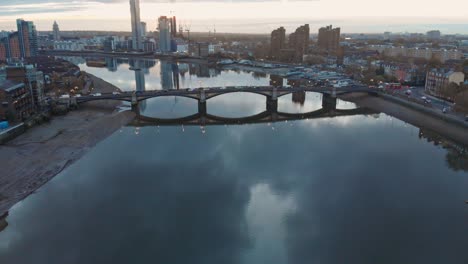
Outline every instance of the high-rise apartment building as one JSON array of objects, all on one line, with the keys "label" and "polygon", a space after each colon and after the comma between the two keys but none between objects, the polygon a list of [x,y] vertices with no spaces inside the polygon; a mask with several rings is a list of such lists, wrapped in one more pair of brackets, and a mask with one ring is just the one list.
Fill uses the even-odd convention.
[{"label": "high-rise apartment building", "polygon": [[276,60],[280,58],[280,54],[281,50],[285,48],[285,39],[286,39],[285,35],[286,31],[285,31],[284,27],[281,27],[277,29],[272,31],[271,35],[270,48],[270,56],[272,59],[276,59]]},{"label": "high-rise apartment building", "polygon": [[0,61],[6,61],[7,55],[7,49],[4,43],[0,40]]},{"label": "high-rise apartment building", "polygon": [[10,42],[9,38],[10,36],[9,32],[8,34],[0,39],[0,61],[5,61],[9,58],[11,57],[10,48],[9,44]]},{"label": "high-rise apartment building", "polygon": [[37,55],[38,47],[37,33],[36,28],[33,22],[29,21],[25,21],[22,19],[17,19],[17,23],[18,35],[20,51],[20,57],[23,58],[29,57]]},{"label": "high-rise apartment building", "polygon": [[147,23],[145,22],[141,22],[140,27],[141,35],[142,37],[146,37],[147,33]]},{"label": "high-rise apartment building", "polygon": [[340,36],[340,28],[333,28],[331,24],[330,26],[320,28],[319,30],[318,39],[318,47],[329,52],[337,52],[338,48],[339,48]]},{"label": "high-rise apartment building", "polygon": [[171,33],[172,37],[177,37],[177,23],[176,18],[174,15],[171,19]]},{"label": "high-rise apartment building", "polygon": [[15,32],[11,34],[10,35],[7,40],[8,40],[8,45],[7,43],[9,50],[9,58],[17,59],[21,57],[21,53],[20,46],[19,36],[18,32]]},{"label": "high-rise apartment building", "polygon": [[59,41],[60,39],[60,31],[59,26],[56,21],[54,21],[53,28],[53,40],[55,41]]},{"label": "high-rise apartment building", "polygon": [[297,28],[295,32],[289,35],[289,41],[288,45],[290,49],[294,50],[294,61],[298,62],[302,62],[303,55],[307,53],[309,47],[310,29],[308,24],[306,24]]},{"label": "high-rise apartment building", "polygon": [[159,38],[159,48],[162,53],[169,52],[171,51],[171,27],[172,29],[171,23],[171,19],[165,16],[161,16],[158,20]]},{"label": "high-rise apartment building", "polygon": [[29,21],[25,21],[22,19],[17,19],[17,27],[18,31],[14,32],[7,32],[3,33],[0,39],[0,61],[5,61],[11,59],[16,59],[25,58],[29,57],[36,56],[38,51],[38,41],[37,32],[33,22]]},{"label": "high-rise apartment building", "polygon": [[141,50],[142,48],[142,35],[141,28],[140,9],[140,5],[139,0],[130,0],[131,23],[132,33],[132,48],[135,50]]}]

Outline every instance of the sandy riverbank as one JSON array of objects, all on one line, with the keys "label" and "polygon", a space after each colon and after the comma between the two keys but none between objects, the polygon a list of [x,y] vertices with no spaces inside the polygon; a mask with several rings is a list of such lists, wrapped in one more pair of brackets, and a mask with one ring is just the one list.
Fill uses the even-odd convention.
[{"label": "sandy riverbank", "polygon": [[350,94],[340,97],[344,100],[356,103],[357,105],[375,110],[397,118],[403,121],[418,127],[429,129],[445,137],[468,146],[468,129],[452,123],[447,122],[435,117],[401,105],[385,100],[381,98],[364,94],[357,93],[355,94]]},{"label": "sandy riverbank", "polygon": [[[132,120],[135,116],[133,112],[127,111],[119,113],[115,108],[121,103],[113,101],[103,101],[101,102],[94,102],[83,105],[77,110],[70,112],[66,115],[54,117],[50,122],[31,129],[22,135],[4,145],[0,145],[0,160],[7,161],[1,166],[0,181],[0,216],[9,210],[14,204],[28,196],[71,164],[79,159],[95,145]],[[95,92],[113,92],[118,88],[96,77],[90,75],[94,82]]]}]

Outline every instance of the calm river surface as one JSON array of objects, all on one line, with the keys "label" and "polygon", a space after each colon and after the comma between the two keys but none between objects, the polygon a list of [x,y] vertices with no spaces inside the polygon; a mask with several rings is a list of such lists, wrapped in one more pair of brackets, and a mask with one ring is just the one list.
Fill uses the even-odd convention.
[{"label": "calm river surface", "polygon": [[[353,116],[264,124],[217,126],[176,126],[124,127],[99,144],[80,160],[65,170],[37,192],[15,206],[7,219],[8,227],[0,233],[0,264],[138,263],[198,263],[202,264],[237,263],[242,264],[267,263],[271,264],[408,263],[468,263],[468,173],[467,149],[456,143],[383,114],[367,116]],[[81,62],[80,67],[126,90],[139,89],[165,89],[231,85],[269,85],[271,76],[242,72],[227,71],[221,72],[198,65],[163,63],[159,61],[141,62],[142,72],[129,71],[128,60],[108,62],[109,68],[89,68]],[[231,94],[208,100],[208,113],[229,117],[248,116],[265,111],[265,98],[259,95]],[[170,97],[150,100],[140,106],[145,115],[157,117],[181,117],[197,112],[196,100]],[[295,113],[319,110],[322,105],[321,95],[307,93],[306,98],[281,97],[277,106],[280,111]],[[353,109],[355,105],[339,100],[337,109]]]}]

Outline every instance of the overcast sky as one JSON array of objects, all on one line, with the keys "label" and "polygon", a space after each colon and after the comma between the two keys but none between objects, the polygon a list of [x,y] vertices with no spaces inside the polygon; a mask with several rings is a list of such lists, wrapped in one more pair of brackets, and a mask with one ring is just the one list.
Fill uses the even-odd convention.
[{"label": "overcast sky", "polygon": [[[148,23],[149,30],[155,30],[157,16],[175,14],[181,23],[195,31],[207,31],[215,29],[219,32],[235,32],[266,33],[283,24],[289,32],[300,24],[309,23],[313,32],[319,27],[328,24],[341,25],[343,32],[376,32],[391,31],[396,32],[413,31],[424,32],[431,29],[439,29],[446,33],[461,33],[468,34],[468,0],[446,0],[440,3],[433,0],[394,0],[390,1],[368,0],[222,0],[141,0],[141,18]],[[8,0],[0,0],[0,30],[12,30],[15,26],[14,20],[19,17],[34,21],[39,30],[51,30],[53,21],[57,20],[62,30],[111,30],[130,31],[129,0]]]}]

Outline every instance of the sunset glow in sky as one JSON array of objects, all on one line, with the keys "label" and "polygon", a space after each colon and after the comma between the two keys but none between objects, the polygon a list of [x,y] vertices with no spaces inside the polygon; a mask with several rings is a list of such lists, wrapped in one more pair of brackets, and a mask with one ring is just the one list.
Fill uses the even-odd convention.
[{"label": "sunset glow in sky", "polygon": [[[342,27],[344,32],[376,32],[391,31],[396,32],[413,31],[424,32],[431,29],[439,29],[445,33],[463,33],[468,34],[468,0],[446,0],[442,2],[436,2],[432,0],[397,0],[387,1],[365,0],[317,0],[307,1],[279,0],[275,1],[247,0],[174,0],[170,1],[158,0],[141,0],[141,13],[142,21],[147,21],[149,30],[155,30],[157,17],[164,15],[176,15],[181,23],[191,27],[191,31],[209,31],[215,29],[220,32],[266,33],[279,26],[284,25],[287,30],[291,30],[300,24],[309,23],[312,31],[321,26],[328,24],[334,24]],[[0,30],[12,30],[15,26],[15,19],[21,17],[35,22],[39,30],[51,30],[53,21],[57,20],[62,30],[103,30],[130,31],[130,23],[129,4],[127,0],[67,0],[51,2],[44,0],[2,0],[0,4]]]}]

